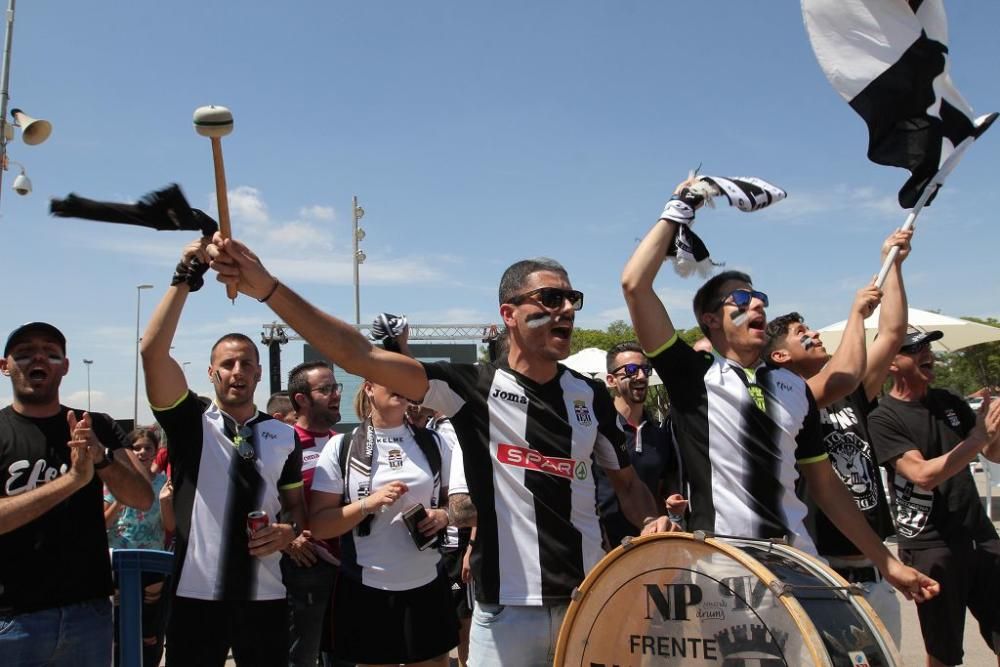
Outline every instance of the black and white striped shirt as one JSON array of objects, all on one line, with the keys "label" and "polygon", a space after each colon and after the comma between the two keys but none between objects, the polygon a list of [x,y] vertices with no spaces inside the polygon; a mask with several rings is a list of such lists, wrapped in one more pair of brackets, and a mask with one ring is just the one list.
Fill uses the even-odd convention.
[{"label": "black and white striped shirt", "polygon": [[592,468],[594,464],[615,470],[629,465],[612,401],[604,386],[560,365],[556,377],[541,385],[510,369],[503,361],[491,364],[454,364],[443,362],[424,364],[431,386],[422,403],[449,416],[458,434],[470,496],[478,511],[477,537],[472,560],[479,602],[509,605],[566,604],[572,591],[603,555]]},{"label": "black and white striped shirt", "polygon": [[803,524],[807,509],[794,492],[798,464],[816,463],[828,457],[822,439],[818,408],[804,380],[792,372],[763,364],[748,370],[719,355],[694,351],[675,335],[663,347],[647,354],[669,393],[674,430],[690,482],[690,529],[745,537],[768,538],[787,537],[794,546],[814,555],[816,550]]},{"label": "black and white striped shirt", "polygon": [[189,392],[170,408],[152,410],[167,436],[177,529],[175,568],[176,595],[194,599],[236,601],[285,599],[285,591],[279,566],[281,555],[278,551],[262,558],[249,555],[246,522],[249,511],[266,510],[272,523],[279,521],[281,505],[279,491],[302,485],[302,453],[293,428],[260,411],[246,423],[254,431],[250,439],[257,456],[252,461],[241,458],[233,443],[233,420],[210,401]]}]

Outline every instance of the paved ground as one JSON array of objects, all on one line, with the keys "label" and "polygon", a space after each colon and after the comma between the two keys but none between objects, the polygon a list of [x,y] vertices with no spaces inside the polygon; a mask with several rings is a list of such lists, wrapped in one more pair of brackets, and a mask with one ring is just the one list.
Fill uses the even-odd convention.
[{"label": "paved ground", "polygon": [[[915,605],[904,600],[902,608],[902,634],[900,650],[904,665],[911,667],[918,667],[925,664],[926,656],[923,646]],[[978,633],[978,627],[972,616],[968,614],[965,632],[965,665],[977,667],[985,667],[998,664],[996,658],[988,648]],[[982,498],[985,503],[986,489],[986,478],[984,473],[978,472],[975,476]],[[993,501],[993,519],[1000,519],[1000,499],[996,495],[1000,490],[995,490]],[[231,659],[226,665],[236,665]],[[1000,528],[1000,521],[993,522]],[[458,664],[453,659],[452,664]]]}]

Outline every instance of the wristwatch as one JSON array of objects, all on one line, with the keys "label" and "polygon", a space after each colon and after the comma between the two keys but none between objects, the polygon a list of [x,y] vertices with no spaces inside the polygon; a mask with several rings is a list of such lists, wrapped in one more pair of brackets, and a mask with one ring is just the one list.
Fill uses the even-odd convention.
[{"label": "wristwatch", "polygon": [[101,470],[111,465],[114,461],[113,450],[105,446],[104,451],[104,459],[99,462],[94,462],[93,466],[95,470]]}]

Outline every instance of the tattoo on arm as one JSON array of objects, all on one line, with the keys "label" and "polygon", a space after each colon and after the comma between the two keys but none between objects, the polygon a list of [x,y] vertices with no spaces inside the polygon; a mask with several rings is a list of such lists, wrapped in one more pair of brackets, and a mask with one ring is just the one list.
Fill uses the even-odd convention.
[{"label": "tattoo on arm", "polygon": [[449,505],[448,510],[450,522],[457,527],[471,527],[476,525],[477,513],[476,507],[472,502],[469,494],[454,494],[449,496]]}]

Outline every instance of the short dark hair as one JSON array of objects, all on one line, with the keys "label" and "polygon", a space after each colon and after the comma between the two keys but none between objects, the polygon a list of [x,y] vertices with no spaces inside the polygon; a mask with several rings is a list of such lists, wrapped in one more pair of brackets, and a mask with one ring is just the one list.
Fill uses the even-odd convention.
[{"label": "short dark hair", "polygon": [[521,291],[528,277],[533,273],[541,271],[547,271],[560,274],[568,280],[568,274],[566,270],[559,262],[547,257],[538,257],[519,261],[508,267],[502,275],[499,287],[499,301],[500,305],[507,303]]},{"label": "short dark hair", "polygon": [[287,387],[287,394],[293,408],[298,411],[301,407],[295,399],[295,395],[299,393],[309,394],[311,389],[309,385],[306,377],[309,371],[321,368],[326,368],[332,370],[332,366],[324,361],[318,360],[301,363],[291,369],[289,373]]},{"label": "short dark hair", "polygon": [[154,427],[140,427],[132,430],[128,435],[129,444],[133,444],[143,438],[149,439],[154,445],[154,447],[158,448],[160,443],[160,435],[158,429]]},{"label": "short dark hair", "polygon": [[276,413],[287,414],[293,410],[297,410],[287,391],[280,391],[274,393],[270,396],[266,405],[266,410],[267,414],[272,416]]},{"label": "short dark hair", "polygon": [[645,356],[643,349],[636,341],[627,341],[614,345],[607,353],[606,360],[607,372],[610,373],[617,367],[616,360],[619,355],[626,352],[637,352]]},{"label": "short dark hair", "polygon": [[752,281],[749,275],[743,272],[731,270],[719,273],[708,280],[698,289],[693,299],[693,308],[697,323],[703,334],[708,338],[710,330],[701,320],[701,315],[707,312],[711,312],[716,301],[721,298],[719,291],[722,285],[729,281],[736,280],[752,285]]},{"label": "short dark hair", "polygon": [[236,332],[232,332],[224,335],[217,340],[212,346],[210,354],[210,359],[214,359],[214,352],[218,346],[225,342],[240,342],[248,344],[254,351],[257,365],[260,365],[260,358],[259,351],[253,340],[244,334]]},{"label": "short dark hair", "polygon": [[804,319],[799,313],[795,311],[776,317],[767,323],[766,328],[767,340],[764,349],[762,353],[762,357],[765,361],[769,359],[771,353],[786,339],[789,327],[793,324],[803,323]]}]

